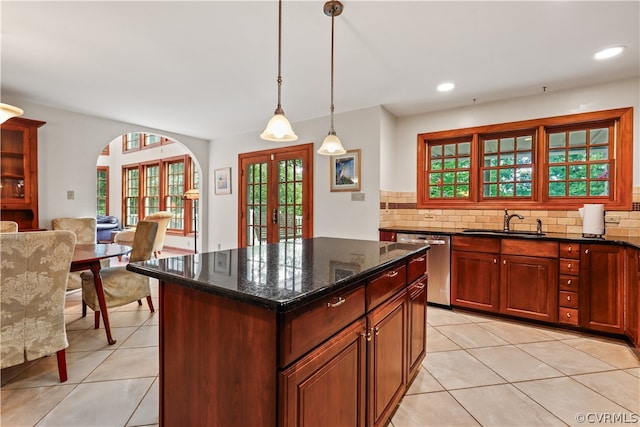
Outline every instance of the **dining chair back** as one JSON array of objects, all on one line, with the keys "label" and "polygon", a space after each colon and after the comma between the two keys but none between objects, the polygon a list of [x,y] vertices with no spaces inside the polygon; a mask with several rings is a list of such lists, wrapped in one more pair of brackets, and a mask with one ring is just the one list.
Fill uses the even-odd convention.
[{"label": "dining chair back", "polygon": [[9,367],[56,353],[60,382],[67,381],[65,350],[68,346],[64,315],[66,286],[76,240],[74,233],[67,231],[40,231],[25,233],[10,233],[0,234],[0,255],[2,259],[0,274],[0,323],[2,327],[0,337],[0,368]]},{"label": "dining chair back", "polygon": [[[146,298],[151,312],[155,312],[151,296],[151,291],[149,283],[149,277],[126,270],[126,265],[100,269],[105,300],[107,308],[118,307],[136,301],[142,306],[141,298]],[[151,221],[140,221],[137,225],[129,262],[145,261],[150,259],[158,227],[158,223]],[[95,328],[99,328],[100,310],[98,298],[96,291],[93,273],[89,272],[81,272],[83,302],[95,312]]]}]

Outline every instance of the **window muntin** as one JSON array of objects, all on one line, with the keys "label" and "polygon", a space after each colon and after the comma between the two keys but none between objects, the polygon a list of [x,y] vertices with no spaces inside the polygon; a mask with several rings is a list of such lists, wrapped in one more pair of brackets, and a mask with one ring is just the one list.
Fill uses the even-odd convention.
[{"label": "window muntin", "polygon": [[471,155],[471,142],[468,140],[450,141],[430,143],[427,153],[427,159],[429,183],[428,190],[430,199],[468,199],[470,191],[469,185],[470,181]]},{"label": "window muntin", "polygon": [[[575,209],[586,203],[603,203],[606,209],[631,210],[633,162],[633,107],[544,118],[428,133],[418,135],[417,208],[461,208],[503,209],[507,207],[560,210]],[[430,162],[438,159],[431,156],[431,147],[462,140],[470,140],[469,197],[448,197],[432,189],[440,184],[444,186],[444,176],[430,175],[437,172]],[[534,135],[530,155],[527,146],[518,147],[518,136],[527,130]],[[506,140],[504,147],[500,146],[501,141],[484,146],[482,142],[497,138]],[[508,137],[514,137],[514,148],[510,149]],[[503,183],[504,189],[502,198],[498,192]]]},{"label": "window muntin", "polygon": [[482,199],[497,198],[532,198],[534,185],[533,181],[534,171],[533,151],[535,138],[535,131],[530,131],[513,134],[497,135],[482,137],[480,141],[482,162],[480,170]]},{"label": "window muntin", "polygon": [[581,197],[610,197],[610,178],[613,174],[614,165],[611,161],[614,143],[613,138],[613,123],[585,126],[580,129],[571,128],[567,129],[555,129],[547,131],[548,198]]}]

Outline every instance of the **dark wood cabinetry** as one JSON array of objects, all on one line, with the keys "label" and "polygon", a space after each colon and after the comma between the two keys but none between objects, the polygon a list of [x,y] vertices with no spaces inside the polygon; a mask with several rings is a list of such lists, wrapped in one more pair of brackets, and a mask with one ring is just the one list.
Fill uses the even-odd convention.
[{"label": "dark wood cabinetry", "polygon": [[558,322],[575,326],[579,325],[579,305],[580,263],[580,244],[574,243],[560,242],[559,247],[560,258],[559,261],[559,295]]},{"label": "dark wood cabinetry", "polygon": [[0,185],[0,194],[1,202],[0,219],[18,222],[19,231],[39,229],[38,207],[38,162],[37,158],[38,130],[45,122],[38,121],[17,117],[15,117],[0,125]]},{"label": "dark wood cabinetry", "polygon": [[579,325],[590,330],[622,334],[624,329],[623,324],[624,250],[621,246],[598,244],[582,244],[580,260]]},{"label": "dark wood cabinetry", "polygon": [[490,238],[458,236],[453,236],[452,241],[451,264],[451,305],[491,312],[498,312],[499,308],[500,277],[499,253],[501,240]]},{"label": "dark wood cabinetry", "polygon": [[385,231],[380,231],[379,234],[379,240],[382,241],[390,241],[395,242],[396,240],[396,234],[395,232]]},{"label": "dark wood cabinetry", "polygon": [[417,280],[407,289],[408,313],[408,347],[407,352],[408,360],[409,378],[414,378],[426,353],[426,347],[427,331],[426,327],[427,317],[427,276],[423,276]]},{"label": "dark wood cabinetry", "polygon": [[625,323],[624,327],[625,333],[636,347],[636,349],[640,349],[640,258],[640,250],[630,248],[626,248],[626,257],[627,265],[625,301],[624,303],[625,309]]}]

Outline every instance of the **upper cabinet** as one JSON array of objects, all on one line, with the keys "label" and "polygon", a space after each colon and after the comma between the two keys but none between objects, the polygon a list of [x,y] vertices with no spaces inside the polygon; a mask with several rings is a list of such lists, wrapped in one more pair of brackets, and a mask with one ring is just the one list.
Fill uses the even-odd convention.
[{"label": "upper cabinet", "polygon": [[1,202],[0,219],[18,222],[19,231],[39,229],[38,209],[38,165],[37,156],[38,128],[45,124],[45,122],[17,117],[9,120],[1,125],[0,150],[0,192]]}]

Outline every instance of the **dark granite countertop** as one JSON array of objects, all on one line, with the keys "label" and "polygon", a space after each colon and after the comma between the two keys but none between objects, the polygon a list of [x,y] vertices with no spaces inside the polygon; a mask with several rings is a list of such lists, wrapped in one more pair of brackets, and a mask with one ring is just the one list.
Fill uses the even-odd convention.
[{"label": "dark granite countertop", "polygon": [[[543,236],[520,234],[516,233],[509,235],[496,235],[496,237],[505,237],[529,239],[542,240],[569,241],[587,243],[600,243],[624,246],[631,246],[640,249],[640,237],[605,236],[601,238],[595,237],[584,237],[580,234],[560,233],[551,233],[545,232]],[[465,233],[464,229],[431,227],[380,227],[379,231],[414,234],[445,235],[465,235],[474,236],[483,235],[479,230],[473,233]],[[491,235],[491,230],[487,230],[487,235]]]},{"label": "dark granite countertop", "polygon": [[345,288],[410,256],[426,250],[426,245],[319,237],[252,247],[220,251],[133,263],[128,264],[127,269],[141,274],[212,294],[278,311],[287,311],[313,301],[336,290]]}]

